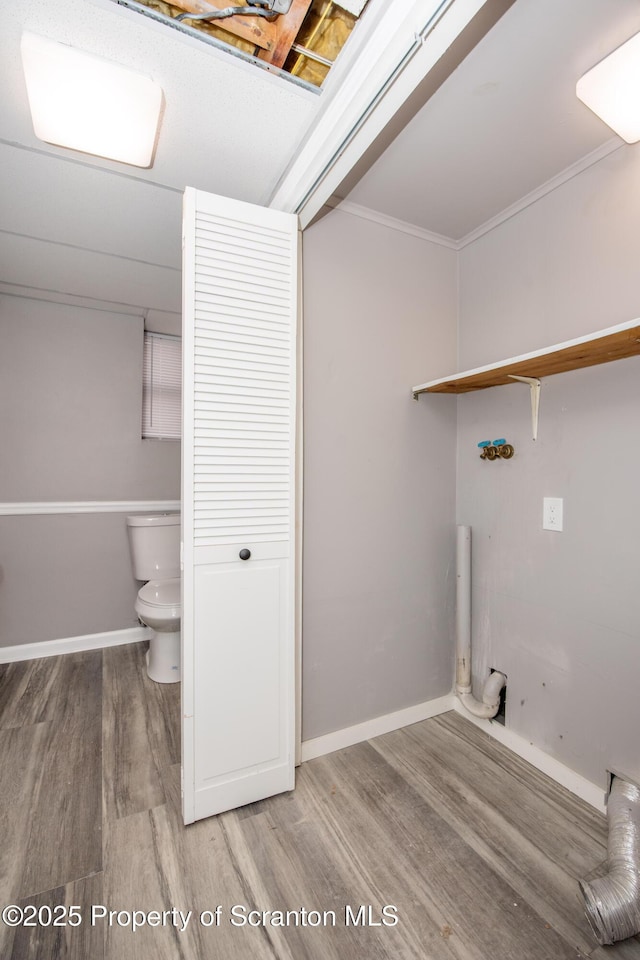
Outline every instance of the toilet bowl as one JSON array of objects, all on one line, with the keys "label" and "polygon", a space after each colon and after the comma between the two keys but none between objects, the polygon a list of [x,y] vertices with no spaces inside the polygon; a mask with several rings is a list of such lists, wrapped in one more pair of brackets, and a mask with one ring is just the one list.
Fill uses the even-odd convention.
[{"label": "toilet bowl", "polygon": [[181,585],[179,557],[180,545],[180,514],[134,515],[127,517],[127,527],[134,575],[136,579],[146,581],[140,589],[135,602],[135,611],[140,621],[152,630],[147,657],[147,672],[150,679],[160,683],[172,683],[181,680],[180,652]]},{"label": "toilet bowl", "polygon": [[153,631],[147,656],[147,672],[150,679],[162,683],[178,682],[181,678],[180,654],[181,582],[179,578],[160,581],[150,581],[140,588],[135,604],[135,610],[140,620]]}]

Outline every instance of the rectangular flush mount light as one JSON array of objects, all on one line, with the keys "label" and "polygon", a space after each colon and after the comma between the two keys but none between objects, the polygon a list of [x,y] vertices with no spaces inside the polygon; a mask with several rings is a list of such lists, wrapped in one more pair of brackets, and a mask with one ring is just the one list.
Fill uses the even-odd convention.
[{"label": "rectangular flush mount light", "polygon": [[576,96],[619,135],[626,143],[634,143],[640,140],[640,32],[627,41],[581,77],[576,86]]},{"label": "rectangular flush mount light", "polygon": [[35,136],[46,142],[141,167],[151,167],[156,139],[163,96],[161,87],[150,78],[120,65],[86,53],[76,48],[25,32],[22,37],[21,52]]}]

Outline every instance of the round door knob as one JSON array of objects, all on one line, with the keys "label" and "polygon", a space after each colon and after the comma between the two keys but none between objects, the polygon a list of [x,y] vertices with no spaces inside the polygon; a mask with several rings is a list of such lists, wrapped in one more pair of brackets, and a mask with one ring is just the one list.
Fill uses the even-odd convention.
[{"label": "round door knob", "polygon": [[239,558],[242,560],[248,560],[251,556],[251,552],[248,548],[244,548],[240,550],[239,554]]}]

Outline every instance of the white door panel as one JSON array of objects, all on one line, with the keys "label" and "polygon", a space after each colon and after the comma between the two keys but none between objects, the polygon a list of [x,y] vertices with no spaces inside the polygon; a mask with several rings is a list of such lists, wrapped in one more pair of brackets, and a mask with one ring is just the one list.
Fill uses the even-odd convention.
[{"label": "white door panel", "polygon": [[[293,787],[295,736],[295,593],[294,589],[297,269],[298,251],[297,220],[294,216],[187,189],[184,208],[183,451],[183,810],[186,823]],[[238,557],[242,549],[250,551],[248,560]]]},{"label": "white door panel", "polygon": [[195,633],[209,638],[200,654],[201,669],[208,675],[208,684],[196,692],[195,708],[198,719],[195,746],[197,780],[210,781],[218,778],[254,776],[256,771],[281,764],[286,732],[286,716],[281,695],[287,678],[284,674],[280,639],[287,613],[285,599],[288,561],[257,561],[253,558],[243,564],[214,564],[196,567],[195,580]]}]

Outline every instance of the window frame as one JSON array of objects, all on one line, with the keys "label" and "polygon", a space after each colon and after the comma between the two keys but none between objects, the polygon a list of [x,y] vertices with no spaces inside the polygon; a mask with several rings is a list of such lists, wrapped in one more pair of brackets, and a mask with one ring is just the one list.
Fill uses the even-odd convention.
[{"label": "window frame", "polygon": [[144,330],[143,343],[141,433],[142,440],[182,441],[182,340],[180,336]]}]

